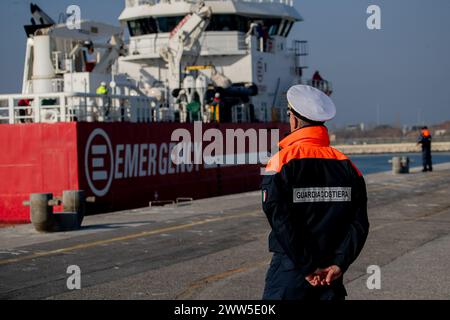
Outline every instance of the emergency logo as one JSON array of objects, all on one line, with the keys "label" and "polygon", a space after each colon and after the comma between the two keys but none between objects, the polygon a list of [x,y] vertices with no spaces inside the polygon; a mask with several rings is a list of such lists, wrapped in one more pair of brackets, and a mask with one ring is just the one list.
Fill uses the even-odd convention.
[{"label": "emergency logo", "polygon": [[[125,144],[112,141],[108,135],[103,129],[97,128],[88,137],[85,149],[84,160],[85,174],[87,182],[93,194],[99,197],[105,196],[109,193],[115,180],[132,179],[143,179],[156,176],[172,175],[196,172],[200,170],[199,165],[189,164],[181,164],[175,165],[170,156],[176,144],[175,142],[171,143],[159,142],[161,143],[133,143]],[[148,181],[140,180],[140,183],[151,183]]]},{"label": "emergency logo", "polygon": [[315,187],[313,188],[298,188],[293,190],[293,199],[294,203],[301,203],[324,202],[351,202],[351,187]]},{"label": "emergency logo", "polygon": [[100,197],[107,194],[113,180],[113,175],[114,163],[112,145],[110,140],[107,134],[104,130],[97,128],[90,135],[87,141],[85,151],[85,173],[88,184],[94,194]]}]

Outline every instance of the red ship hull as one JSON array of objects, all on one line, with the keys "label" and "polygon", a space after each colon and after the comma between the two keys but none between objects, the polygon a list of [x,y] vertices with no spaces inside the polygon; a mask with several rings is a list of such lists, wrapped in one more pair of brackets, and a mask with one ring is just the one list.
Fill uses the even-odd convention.
[{"label": "red ship hull", "polygon": [[[148,206],[150,201],[161,200],[174,200],[180,197],[186,197],[196,199],[257,190],[261,180],[260,170],[262,164],[241,165],[207,166],[203,164],[183,165],[174,165],[170,157],[170,151],[176,143],[171,141],[171,136],[174,130],[182,128],[187,130],[194,136],[194,124],[153,123],[149,124],[115,123],[58,123],[47,124],[0,125],[0,144],[2,148],[0,155],[0,222],[13,223],[26,223],[30,221],[28,208],[23,205],[31,193],[51,193],[55,196],[60,196],[64,190],[85,190],[88,196],[95,196],[95,203],[89,204],[88,213],[100,213]],[[203,132],[211,128],[219,129],[223,134],[228,129],[280,129],[280,138],[289,130],[286,124],[211,124],[202,126]]]}]

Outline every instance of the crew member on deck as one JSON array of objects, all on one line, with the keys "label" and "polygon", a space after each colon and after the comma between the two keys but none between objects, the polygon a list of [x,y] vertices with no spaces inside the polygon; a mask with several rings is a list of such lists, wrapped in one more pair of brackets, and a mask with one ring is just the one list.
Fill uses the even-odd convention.
[{"label": "crew member on deck", "polygon": [[94,48],[94,47],[93,43],[89,41],[90,42],[86,42],[85,46],[85,50],[83,51],[85,63],[85,72],[92,72],[94,69],[97,63],[97,54]]},{"label": "crew member on deck", "polygon": [[98,95],[108,95],[109,92],[106,82],[101,82],[100,86],[97,88],[96,93]]},{"label": "crew member on deck", "polygon": [[210,122],[213,122],[220,123],[220,115],[221,109],[223,105],[220,97],[220,93],[216,93],[213,101],[210,106]]},{"label": "crew member on deck", "polygon": [[319,71],[315,71],[314,76],[313,74],[312,81],[313,87],[318,88],[321,84],[323,80],[323,79],[320,74]]}]

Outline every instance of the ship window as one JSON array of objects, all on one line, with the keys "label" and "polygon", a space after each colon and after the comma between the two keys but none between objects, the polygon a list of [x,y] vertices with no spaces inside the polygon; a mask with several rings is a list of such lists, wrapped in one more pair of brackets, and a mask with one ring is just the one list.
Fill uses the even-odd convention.
[{"label": "ship window", "polygon": [[280,34],[284,37],[287,37],[289,34],[294,24],[294,22],[290,21],[285,21],[283,29],[282,29]]},{"label": "ship window", "polygon": [[278,35],[279,27],[280,29],[281,19],[263,19],[264,25],[264,26],[269,34],[269,36],[273,36]]},{"label": "ship window", "polygon": [[245,17],[241,16],[225,14],[221,14],[217,15],[213,15],[209,24],[206,31],[234,31],[247,32],[249,27],[248,23],[249,19]]},{"label": "ship window", "polygon": [[171,17],[160,17],[156,18],[159,32],[163,33],[172,32],[175,28],[181,21],[184,17],[182,16],[175,16]]},{"label": "ship window", "polygon": [[185,16],[174,16],[172,17],[145,18],[134,20],[128,21],[129,32],[131,36],[138,36],[142,35],[158,33],[158,32],[163,33],[167,33],[172,32],[184,17]]},{"label": "ship window", "polygon": [[294,22],[290,21],[292,22],[288,22],[288,26],[284,34],[283,35],[284,37],[288,37],[288,36],[291,31],[294,24]]},{"label": "ship window", "polygon": [[144,19],[140,19],[128,21],[128,26],[130,35],[133,36],[138,36],[155,33],[157,32],[157,28],[156,24],[155,19],[151,18],[142,18]]},{"label": "ship window", "polygon": [[281,21],[283,20],[276,18],[271,18],[267,19],[259,18],[253,18],[245,16],[236,15],[228,14],[218,14],[212,16],[209,24],[206,31],[237,31],[247,33],[249,30],[250,26],[253,21],[258,21],[263,22],[265,28],[270,36],[277,35],[280,29]]},{"label": "ship window", "polygon": [[294,22],[292,20],[289,24],[289,26],[286,31],[285,36],[285,37],[289,36],[289,32],[290,34],[293,26],[294,26]]}]

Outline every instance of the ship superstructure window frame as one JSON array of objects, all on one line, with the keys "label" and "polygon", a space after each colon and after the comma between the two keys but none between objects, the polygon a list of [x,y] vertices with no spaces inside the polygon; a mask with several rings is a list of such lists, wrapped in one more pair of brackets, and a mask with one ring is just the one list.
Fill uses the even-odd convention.
[{"label": "ship superstructure window frame", "polygon": [[[280,17],[258,17],[235,14],[229,13],[231,14],[215,14],[213,15],[209,24],[205,31],[207,32],[216,31],[236,31],[246,33],[249,31],[251,23],[258,22],[263,24],[269,36],[278,36],[287,37],[295,22],[290,20],[286,20]],[[131,37],[160,33],[168,33],[172,32],[185,16],[161,16],[159,17],[146,17],[127,21],[129,33]]]},{"label": "ship superstructure window frame", "polygon": [[167,16],[165,17],[151,17],[141,18],[133,20],[128,20],[127,22],[129,33],[131,37],[160,33],[170,33],[179,23],[185,16]]},{"label": "ship superstructure window frame", "polygon": [[169,33],[173,31],[177,26],[185,17],[186,16],[166,16],[164,17],[156,17],[155,19],[157,23],[158,27],[158,33]]},{"label": "ship superstructure window frame", "polygon": [[270,36],[277,36],[279,31],[283,20],[280,18],[269,18],[267,19],[261,19],[263,22],[265,28],[266,28],[269,35]]},{"label": "ship superstructure window frame", "polygon": [[283,29],[281,33],[281,36],[286,37],[288,37],[295,23],[294,21],[286,20],[286,22]]},{"label": "ship superstructure window frame", "polygon": [[242,15],[232,14],[216,14],[212,16],[209,26],[207,27],[206,31],[237,31],[245,33],[249,31],[251,23],[254,22],[262,22],[264,26],[267,30],[269,36],[274,36],[278,35],[282,22],[282,18],[272,17],[274,18],[255,17]]},{"label": "ship superstructure window frame", "polygon": [[157,25],[156,20],[152,17],[145,17],[147,18],[143,18],[132,20],[127,21],[128,28],[130,36],[134,37],[135,36],[139,36],[157,33]]},{"label": "ship superstructure window frame", "polygon": [[210,23],[205,31],[237,31],[245,33],[248,32],[250,25],[249,23],[250,19],[244,16],[233,14],[216,14],[212,16]]}]

